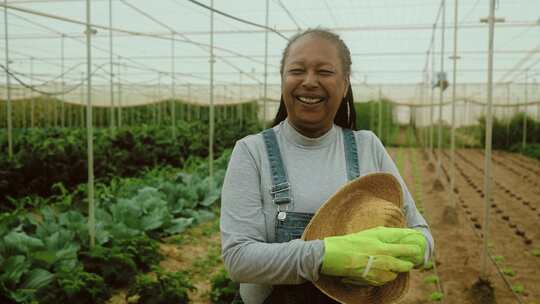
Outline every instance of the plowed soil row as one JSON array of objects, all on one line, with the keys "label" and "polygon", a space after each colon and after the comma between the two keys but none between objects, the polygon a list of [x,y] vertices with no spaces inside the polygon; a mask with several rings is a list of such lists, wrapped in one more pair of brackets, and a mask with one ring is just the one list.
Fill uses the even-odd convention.
[{"label": "plowed soil row", "polygon": [[[525,288],[525,292],[521,295],[525,303],[535,303],[540,300],[540,276],[537,271],[540,267],[540,258],[532,256],[532,250],[540,245],[540,236],[537,227],[540,217],[536,212],[538,201],[535,194],[530,185],[514,174],[504,166],[495,166],[493,170],[493,177],[492,198],[490,206],[489,242],[491,255],[500,255],[505,259],[499,263],[501,268],[512,269],[516,274],[512,277],[506,277],[513,284],[522,284]],[[469,241],[465,241],[470,236],[460,234],[457,240],[468,248],[473,247],[480,251],[475,252],[475,256],[465,255],[461,252],[449,253],[453,255],[461,255],[463,259],[473,260],[476,265],[480,264],[481,244],[482,227],[484,223],[483,165],[483,156],[474,150],[458,150],[456,160],[456,201],[459,223],[451,225],[443,215],[440,222],[432,222],[432,229],[437,231],[440,226],[447,224],[448,228],[459,231],[464,226],[472,227],[473,239]],[[495,293],[498,303],[512,303],[516,302],[498,274],[492,271],[491,278],[495,286]],[[449,187],[447,183],[446,190],[439,193],[443,198],[438,211],[444,206],[449,204]],[[448,153],[443,153],[442,157],[444,170],[448,175],[450,159]],[[443,244],[436,238],[438,248],[442,258],[445,258],[441,252],[447,244]],[[444,279],[444,265],[439,272]],[[496,156],[502,158],[501,161],[506,164],[511,162],[505,161],[503,156]],[[479,268],[475,266],[476,278],[479,273]]]}]

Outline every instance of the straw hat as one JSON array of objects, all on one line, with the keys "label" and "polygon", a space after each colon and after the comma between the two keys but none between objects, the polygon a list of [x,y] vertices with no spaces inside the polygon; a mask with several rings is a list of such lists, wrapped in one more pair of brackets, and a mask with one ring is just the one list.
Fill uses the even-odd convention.
[{"label": "straw hat", "polygon": [[[402,192],[400,184],[392,174],[384,173],[373,173],[355,179],[346,184],[324,203],[313,217],[307,226],[302,236],[302,240],[309,240],[322,239],[326,237],[348,234],[379,226],[394,227],[406,227],[405,217],[402,212]],[[347,304],[358,303],[374,303],[378,304],[391,303],[398,300],[407,292],[409,284],[409,273],[399,273],[395,280],[381,286],[359,286],[342,283],[339,277],[321,275],[319,280],[314,283],[317,288],[336,301]]]}]

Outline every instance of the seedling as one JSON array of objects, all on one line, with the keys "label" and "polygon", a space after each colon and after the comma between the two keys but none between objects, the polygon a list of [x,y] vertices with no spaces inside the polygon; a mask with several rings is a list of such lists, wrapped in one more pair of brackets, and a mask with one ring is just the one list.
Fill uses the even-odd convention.
[{"label": "seedling", "polygon": [[512,277],[515,276],[516,273],[515,272],[512,268],[506,267],[508,268],[503,268],[502,271],[505,275]]},{"label": "seedling", "polygon": [[431,292],[429,299],[432,301],[441,301],[443,298],[443,294],[440,292],[433,292],[432,294]]},{"label": "seedling", "polygon": [[518,283],[513,285],[512,286],[512,291],[518,294],[522,294],[524,291],[524,286],[522,284]]},{"label": "seedling", "polygon": [[431,276],[428,276],[424,278],[424,282],[427,284],[436,284],[439,280],[438,276],[434,275],[429,275]]},{"label": "seedling", "polygon": [[501,255],[496,255],[495,257],[494,255],[494,260],[498,263],[500,263],[504,261],[504,257]]},{"label": "seedling", "polygon": [[433,268],[433,263],[431,260],[427,262],[423,267],[424,270],[429,270]]}]

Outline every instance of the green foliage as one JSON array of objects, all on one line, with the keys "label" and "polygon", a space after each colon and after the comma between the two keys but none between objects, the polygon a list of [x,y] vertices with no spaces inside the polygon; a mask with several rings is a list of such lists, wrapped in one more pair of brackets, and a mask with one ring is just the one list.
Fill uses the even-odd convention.
[{"label": "green foliage", "polygon": [[49,286],[40,290],[36,296],[41,304],[72,303],[92,304],[97,303],[104,303],[110,296],[110,290],[101,277],[93,273],[85,272],[80,266],[70,271],[62,271],[56,274],[56,280]]},{"label": "green foliage", "polygon": [[517,284],[513,284],[511,288],[512,288],[512,291],[518,294],[523,294],[524,290],[525,290],[523,285],[519,283],[515,283]]},{"label": "green foliage", "polygon": [[157,241],[150,238],[144,234],[137,236],[120,240],[113,240],[113,246],[120,248],[125,252],[131,256],[137,268],[138,269],[144,272],[146,272],[150,270],[152,266],[157,265],[163,259],[163,255],[159,252],[159,245]]},{"label": "green foliage", "polygon": [[161,269],[156,267],[155,270],[156,278],[144,274],[137,276],[135,284],[130,287],[127,297],[139,296],[136,303],[145,304],[180,304],[189,302],[188,291],[195,290],[186,272],[181,271],[175,272],[166,272]]},{"label": "green foliage", "polygon": [[532,158],[539,160],[540,160],[540,143],[528,143],[524,149],[521,144],[517,144],[515,145],[510,149],[511,151],[520,153]]},{"label": "green foliage", "polygon": [[504,256],[500,255],[497,255],[493,257],[495,261],[495,262],[500,263],[504,261],[504,259],[505,261]]},{"label": "green foliage", "polygon": [[[148,271],[162,259],[157,241],[150,237],[159,237],[182,231],[191,225],[215,218],[216,204],[230,151],[226,151],[215,162],[215,180],[211,191],[201,175],[208,174],[206,162],[191,159],[189,171],[178,174],[178,170],[160,169],[148,171],[143,178],[114,178],[109,185],[96,184],[96,247],[89,249],[88,219],[85,212],[76,210],[75,205],[55,204],[47,204],[30,212],[20,209],[0,214],[0,289],[3,302],[14,303],[35,301],[37,292],[41,289],[53,290],[48,302],[57,297],[66,302],[76,302],[79,296],[92,299],[85,303],[99,303],[108,291],[97,291],[101,285],[120,286],[130,282],[139,271]],[[207,272],[220,262],[219,247],[211,248],[208,255],[199,260],[196,268],[200,274]],[[185,191],[188,178],[201,183],[194,194]],[[179,200],[184,200],[184,207],[178,212],[173,212]],[[217,230],[217,225],[211,225],[208,229]],[[200,233],[210,233],[206,229]]]},{"label": "green foliage", "polygon": [[[46,129],[19,129],[14,131],[14,159],[8,159],[7,153],[0,154],[0,211],[11,210],[17,207],[8,197],[18,198],[34,194],[41,196],[61,195],[66,199],[65,204],[71,204],[75,198],[64,194],[87,181],[87,161],[86,142],[87,134],[85,129],[48,128]],[[147,125],[118,128],[113,133],[106,129],[96,129],[94,133],[94,174],[98,181],[107,182],[116,177],[137,176],[147,168],[163,165],[182,166],[189,157],[208,157],[208,125],[201,121],[196,122],[178,122],[174,138],[170,126]],[[256,122],[228,120],[216,121],[214,150],[217,155],[224,150],[233,146],[236,140],[257,130]],[[18,201],[19,205],[39,206],[44,202],[38,198],[30,198],[25,201]],[[7,138],[4,131],[0,131],[0,149],[7,152]]]},{"label": "green foliage", "polygon": [[540,248],[536,248],[538,249],[534,249],[532,252],[533,255],[537,257],[540,257]]},{"label": "green foliage", "polygon": [[429,275],[431,276],[427,276],[424,278],[424,282],[427,284],[435,284],[439,282],[439,280],[438,276],[434,275]]},{"label": "green foliage", "polygon": [[[509,150],[513,147],[522,143],[523,139],[523,127],[525,119],[527,120],[527,137],[526,139],[527,143],[540,143],[540,121],[537,121],[528,116],[526,117],[524,113],[517,113],[509,119],[500,119],[494,118],[492,122],[492,145],[493,149],[500,149]],[[479,122],[481,129],[481,139],[480,141],[483,147],[485,141],[485,126],[486,124],[485,117],[480,117]]]},{"label": "green foliage", "polygon": [[381,122],[382,134],[378,134],[379,120],[379,101],[370,101],[366,103],[355,103],[356,117],[357,128],[360,130],[370,130],[377,134],[377,135],[383,142],[386,145],[391,143],[398,124],[394,120],[392,114],[394,110],[393,102],[383,99],[381,102],[381,115],[382,119]]},{"label": "green foliage", "polygon": [[211,279],[211,284],[210,299],[212,303],[219,304],[226,304],[231,303],[234,298],[236,293],[239,289],[239,284],[231,280],[228,275],[226,270],[222,266],[215,275]]},{"label": "green foliage", "polygon": [[210,247],[208,251],[207,255],[199,258],[195,260],[192,266],[192,269],[189,270],[189,274],[196,275],[206,274],[222,262],[221,257],[221,251],[219,247]]},{"label": "green foliage", "polygon": [[79,260],[83,263],[85,271],[97,274],[102,277],[106,284],[115,287],[119,287],[127,285],[135,276],[137,273],[136,265],[131,254],[125,252],[123,248],[115,246],[111,248],[100,246],[96,246],[93,248],[79,253]]},{"label": "green foliage", "polygon": [[433,264],[432,260],[429,260],[424,266],[423,264],[423,269],[428,270],[433,269]]},{"label": "green foliage", "polygon": [[440,292],[434,292],[430,294],[429,299],[429,300],[434,301],[441,301],[443,299],[444,295]]},{"label": "green foliage", "polygon": [[508,276],[512,277],[516,275],[516,273],[512,268],[506,267],[507,268],[503,268],[502,271],[506,276]]}]

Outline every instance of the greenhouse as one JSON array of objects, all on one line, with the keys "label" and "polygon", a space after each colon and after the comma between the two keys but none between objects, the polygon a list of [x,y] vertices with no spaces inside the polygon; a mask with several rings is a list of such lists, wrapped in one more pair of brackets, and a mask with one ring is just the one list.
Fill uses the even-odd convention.
[{"label": "greenhouse", "polygon": [[[253,1],[171,0],[152,2],[135,0],[0,0],[0,299],[0,303],[252,303],[247,285],[265,286],[265,303],[278,303],[280,286],[307,285],[340,303],[540,303],[540,1],[510,0]],[[349,149],[346,128],[332,118],[320,139],[342,128],[344,146],[334,147],[341,155],[336,163],[322,163],[312,148],[291,152],[295,143],[285,146],[285,124],[303,141],[318,139],[294,123],[329,108],[335,91],[342,95],[332,115],[338,117],[344,107],[355,139],[372,136],[392,165],[405,201],[399,212],[409,228],[415,228],[409,215],[416,207],[419,217],[426,222],[424,263],[407,272],[407,291],[383,301],[343,300],[317,283],[320,278],[343,276],[327,272],[330,251],[327,239],[308,242],[304,228],[278,250],[278,226],[303,203],[304,196],[332,189],[316,206],[321,206],[347,179],[339,181],[330,174],[334,168],[359,168],[355,178],[384,169],[367,169],[365,151],[376,149],[359,142]],[[233,243],[227,220],[234,219],[240,225],[265,218],[270,212],[276,228],[266,222],[246,229]],[[242,262],[268,258],[273,251],[289,254],[290,261],[258,264],[251,277]],[[234,198],[251,196],[255,192],[260,206],[236,212]],[[384,295],[385,285],[340,282],[350,288]],[[297,262],[293,248],[307,249],[306,244],[324,244],[326,251],[314,250]],[[288,166],[283,184],[293,189],[276,188],[280,161]],[[314,171],[324,185],[298,180]],[[298,81],[304,96],[288,95],[293,82]],[[362,266],[362,279],[368,275],[376,252]],[[282,191],[292,197],[281,210],[279,200]],[[337,69],[320,70],[337,55]],[[314,275],[303,266],[319,258]],[[312,75],[307,57],[320,60]],[[330,33],[338,34],[348,51],[343,51]],[[327,43],[335,43],[330,58],[324,52]],[[297,166],[310,165],[301,169],[289,166],[301,151]],[[272,159],[272,142],[277,147],[278,163]],[[266,134],[274,129],[278,139],[275,143]],[[311,227],[319,211],[310,212]],[[316,40],[318,48],[303,47]],[[277,205],[267,209],[266,198]],[[349,72],[344,54],[350,56]]]}]

